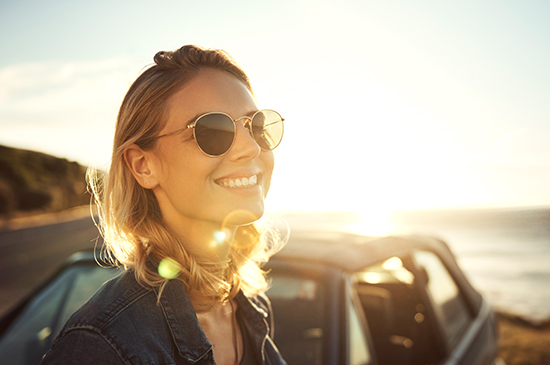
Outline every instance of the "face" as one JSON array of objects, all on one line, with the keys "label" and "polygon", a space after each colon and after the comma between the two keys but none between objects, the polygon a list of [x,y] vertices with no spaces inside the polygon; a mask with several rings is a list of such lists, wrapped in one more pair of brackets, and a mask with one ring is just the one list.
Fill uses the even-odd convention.
[{"label": "face", "polygon": [[[157,186],[153,189],[165,220],[174,224],[183,224],[195,221],[221,222],[230,216],[229,224],[248,224],[261,217],[264,212],[264,199],[269,189],[274,164],[273,151],[263,151],[245,128],[242,121],[237,121],[235,141],[231,149],[221,157],[209,157],[200,150],[193,138],[192,128],[178,134],[158,138],[152,159],[152,169],[156,176]],[[195,121],[198,116],[210,112],[223,112],[231,116],[234,120],[244,116],[252,116],[258,109],[251,93],[241,81],[226,72],[212,69],[202,69],[193,79],[167,101],[167,122],[160,135],[178,130]],[[247,179],[250,183],[244,188],[243,179]]]}]

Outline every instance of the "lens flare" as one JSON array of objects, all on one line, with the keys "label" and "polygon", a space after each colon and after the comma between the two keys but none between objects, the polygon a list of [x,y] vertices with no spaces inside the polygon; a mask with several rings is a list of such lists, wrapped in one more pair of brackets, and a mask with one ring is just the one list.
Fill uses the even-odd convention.
[{"label": "lens flare", "polygon": [[45,340],[50,336],[52,332],[50,327],[44,327],[42,330],[37,333],[37,337],[40,342],[44,341]]},{"label": "lens flare", "polygon": [[[250,224],[260,219],[256,215],[249,211],[245,210],[237,210],[229,213],[225,218],[222,223],[221,231],[225,233],[227,226],[231,226],[238,225],[238,226]],[[239,238],[238,234],[230,243],[233,248],[244,249],[257,242],[253,239],[243,239],[242,235]],[[240,234],[247,234],[242,230]]]},{"label": "lens flare", "polygon": [[414,344],[414,342],[410,339],[404,336],[403,336],[394,335],[390,336],[390,342],[395,345],[399,345],[404,347],[408,349],[412,348]]},{"label": "lens flare", "polygon": [[182,268],[180,264],[175,260],[170,258],[165,258],[159,263],[158,270],[159,275],[166,279],[171,279],[176,278],[179,274]]},{"label": "lens flare", "polygon": [[227,234],[223,231],[215,231],[214,234],[214,240],[219,244],[220,244],[224,243],[227,236]]},{"label": "lens flare", "polygon": [[224,219],[222,223],[222,232],[226,226],[251,224],[259,219],[256,215],[251,212],[247,210],[236,210],[229,213]]},{"label": "lens flare", "polygon": [[421,313],[416,313],[414,317],[414,318],[417,323],[421,323],[425,320],[425,316]]}]

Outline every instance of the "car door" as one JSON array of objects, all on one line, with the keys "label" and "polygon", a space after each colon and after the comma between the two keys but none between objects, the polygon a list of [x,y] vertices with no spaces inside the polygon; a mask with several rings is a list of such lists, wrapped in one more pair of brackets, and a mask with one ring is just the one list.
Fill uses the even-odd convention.
[{"label": "car door", "polygon": [[478,308],[469,303],[460,286],[458,281],[453,277],[444,260],[435,252],[428,250],[415,250],[411,255],[418,271],[426,276],[423,284],[427,299],[430,304],[440,332],[447,353],[446,362],[451,364],[492,364],[497,354],[497,335],[492,311],[486,301],[482,300],[482,305]]},{"label": "car door", "polygon": [[[440,256],[432,250],[412,248],[368,267],[354,275],[355,282],[354,287],[361,303],[376,356],[380,365],[393,364],[428,364],[459,363],[478,364],[489,363],[495,355],[496,340],[485,333],[483,345],[476,348],[468,346],[480,331],[488,331],[481,323],[487,322],[487,313],[478,312],[470,305],[459,284],[453,277]],[[478,321],[478,315],[486,317]]]}]

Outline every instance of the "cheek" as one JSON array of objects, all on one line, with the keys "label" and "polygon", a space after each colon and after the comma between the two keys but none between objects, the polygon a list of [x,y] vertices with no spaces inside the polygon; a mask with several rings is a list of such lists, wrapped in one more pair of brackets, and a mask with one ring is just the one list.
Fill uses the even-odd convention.
[{"label": "cheek", "polygon": [[265,169],[264,179],[263,184],[265,188],[265,195],[267,195],[271,182],[272,173],[274,168],[274,155],[272,151],[262,151],[261,154],[261,159],[264,165]]},{"label": "cheek", "polygon": [[191,148],[186,148],[181,146],[178,148],[166,149],[163,154],[162,174],[165,186],[174,193],[181,195],[196,195],[201,193],[206,187],[212,173],[217,168],[218,162],[209,158],[197,149]]}]

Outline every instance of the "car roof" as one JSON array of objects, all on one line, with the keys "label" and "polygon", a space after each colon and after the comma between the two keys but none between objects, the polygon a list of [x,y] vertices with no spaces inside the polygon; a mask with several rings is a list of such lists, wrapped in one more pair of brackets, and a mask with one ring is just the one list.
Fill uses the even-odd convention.
[{"label": "car roof", "polygon": [[455,260],[446,243],[436,238],[421,236],[387,236],[383,237],[371,236],[366,236],[345,232],[303,231],[292,231],[288,241],[276,257],[316,262],[335,267],[347,272],[356,272],[394,256],[398,256],[403,253],[409,251],[413,248],[434,251],[447,260]]}]

